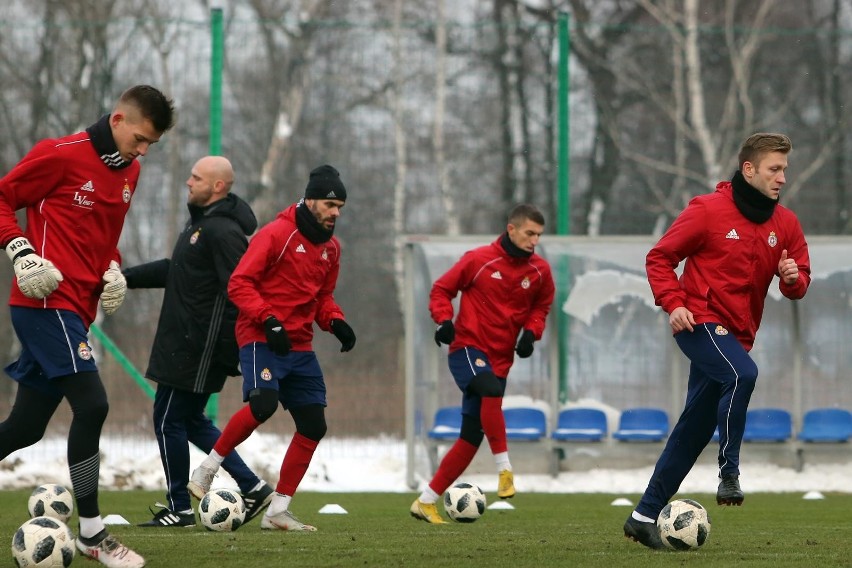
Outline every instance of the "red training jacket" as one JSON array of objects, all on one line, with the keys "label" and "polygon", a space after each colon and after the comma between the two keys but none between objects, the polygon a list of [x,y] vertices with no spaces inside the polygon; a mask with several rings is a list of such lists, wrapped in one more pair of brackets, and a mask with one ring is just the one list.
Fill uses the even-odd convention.
[{"label": "red training jacket", "polygon": [[[779,204],[769,220],[761,224],[750,221],[740,212],[734,201],[731,183],[724,180],[718,184],[714,193],[694,197],[646,257],[646,272],[656,302],[667,314],[682,305],[693,313],[696,323],[718,322],[732,332],[747,350],[751,349],[762,318],[765,298],[773,277],[778,275],[778,266],[783,250],[788,250],[788,257],[796,261],[800,276],[792,286],[779,281],[780,293],[793,300],[804,297],[811,279],[808,248],[799,221],[793,212]],[[679,281],[674,270],[685,259],[684,269]]]},{"label": "red training jacket", "polygon": [[[40,256],[51,261],[64,277],[57,290],[41,300],[25,297],[13,282],[9,303],[13,306],[70,310],[78,314],[87,328],[96,317],[98,300],[103,287],[102,277],[111,260],[122,261],[117,246],[127,212],[138,181],[140,165],[136,160],[123,169],[111,169],[100,159],[86,131],[61,138],[41,140],[0,182],[0,243],[4,246],[12,239],[22,235],[29,240]],[[27,226],[24,232],[17,223],[14,212],[26,207]]]},{"label": "red training jacket", "polygon": [[267,342],[263,324],[268,315],[274,315],[286,329],[294,351],[312,351],[313,321],[324,331],[330,331],[331,319],[345,319],[343,312],[334,300],[333,295],[339,271],[340,249],[338,240],[334,237],[326,243],[313,244],[297,228],[295,216],[296,208],[304,204],[293,204],[277,215],[276,219],[265,226],[252,238],[245,254],[232,274],[228,288],[228,297],[240,309],[235,331],[238,345],[242,347],[252,342]]},{"label": "red training jacket", "polygon": [[512,257],[500,246],[502,236],[491,244],[466,252],[456,264],[434,282],[431,290],[429,308],[434,322],[439,323],[453,318],[452,300],[461,292],[459,313],[455,321],[455,338],[450,347],[451,352],[464,347],[474,347],[484,352],[488,357],[495,375],[506,378],[514,360],[514,350],[521,328],[534,332],[536,340],[540,339],[545,328],[547,315],[553,302],[555,288],[549,263],[535,253],[529,258]]}]

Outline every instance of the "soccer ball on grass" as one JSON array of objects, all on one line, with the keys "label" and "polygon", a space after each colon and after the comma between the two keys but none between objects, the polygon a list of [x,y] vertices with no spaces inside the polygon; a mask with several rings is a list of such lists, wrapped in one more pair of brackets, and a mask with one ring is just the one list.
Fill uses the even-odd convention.
[{"label": "soccer ball on grass", "polygon": [[699,548],[705,543],[710,533],[711,523],[707,512],[702,505],[691,499],[673,500],[664,507],[659,516],[657,522],[662,542],[669,548],[677,550],[690,550]]},{"label": "soccer ball on grass", "polygon": [[245,502],[238,493],[229,489],[221,488],[212,490],[203,497],[199,505],[199,517],[202,523],[208,530],[228,532],[237,530],[244,523],[246,512]]},{"label": "soccer ball on grass", "polygon": [[34,489],[28,500],[28,510],[31,517],[46,516],[53,517],[67,524],[73,512],[73,496],[66,488],[61,485],[51,483],[42,485]]},{"label": "soccer ball on grass", "polygon": [[455,521],[465,523],[473,522],[480,518],[485,511],[486,507],[486,497],[482,491],[478,486],[465,482],[461,482],[454,485],[448,489],[444,496],[444,509],[449,518]]},{"label": "soccer ball on grass", "polygon": [[13,537],[11,548],[14,561],[19,568],[48,568],[64,568],[70,565],[75,555],[75,548],[74,537],[67,525],[58,519],[45,516],[38,516],[27,521],[18,528]]}]

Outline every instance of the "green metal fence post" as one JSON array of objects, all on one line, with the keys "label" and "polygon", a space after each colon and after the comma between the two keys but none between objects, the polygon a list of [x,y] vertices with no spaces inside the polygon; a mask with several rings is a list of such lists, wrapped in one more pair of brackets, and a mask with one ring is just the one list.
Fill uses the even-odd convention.
[{"label": "green metal fence post", "polygon": [[92,323],[89,330],[104,346],[139,386],[152,400],[154,399],[155,391],[147,382],[140,372],[134,367],[132,363],[109,337],[102,331],[98,325]]},{"label": "green metal fence post", "polygon": [[[559,48],[558,69],[558,151],[557,171],[558,175],[557,216],[557,234],[562,235],[570,235],[570,207],[569,174],[570,170],[569,93],[569,65],[570,51],[569,18],[568,13],[561,13],[558,20],[558,44]],[[570,272],[567,258],[560,258],[557,270],[556,312],[558,325],[559,377],[559,388],[558,395],[560,404],[568,400],[568,358],[569,332],[568,317],[562,309],[567,297],[568,280]]]},{"label": "green metal fence post", "polygon": [[[222,81],[224,50],[223,13],[222,8],[212,8],[211,13],[211,38],[210,101],[209,118],[210,130],[209,149],[210,155],[221,155],[222,115]],[[212,394],[206,406],[206,414],[213,422],[217,423],[218,413],[218,394]]]}]

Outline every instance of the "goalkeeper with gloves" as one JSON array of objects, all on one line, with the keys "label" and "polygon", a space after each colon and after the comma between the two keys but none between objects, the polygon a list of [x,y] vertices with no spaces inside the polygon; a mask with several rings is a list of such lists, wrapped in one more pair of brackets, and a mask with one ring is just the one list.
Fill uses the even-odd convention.
[{"label": "goalkeeper with gloves", "polygon": [[[544,228],[545,219],[538,209],[527,203],[513,208],[508,217],[507,230],[494,243],[466,252],[460,260],[432,285],[429,308],[433,319],[438,325],[435,335],[436,344],[449,344],[449,368],[462,394],[462,423],[459,437],[444,457],[431,481],[410,507],[412,517],[434,524],[444,523],[436,508],[436,501],[466,469],[474,458],[482,441],[486,437],[498,471],[498,497],[505,499],[515,496],[512,467],[509,458],[502,404],[506,386],[506,379],[516,354],[522,358],[530,357],[534,350],[534,341],[541,338],[554,296],[555,288],[549,264],[534,252]],[[453,323],[453,301],[461,293],[458,317]]]},{"label": "goalkeeper with gloves", "polygon": [[[111,567],[144,567],[144,559],[109,534],[100,515],[98,500],[100,431],[108,413],[108,399],[88,342],[88,328],[96,317],[99,301],[106,315],[114,313],[123,301],[127,285],[120,269],[120,256],[117,245],[140,172],[137,156],[144,155],[174,123],[173,102],[152,86],[138,85],[124,92],[112,110],[83,132],[38,142],[16,166],[0,180],[0,242],[13,264],[15,279],[9,301],[12,324],[21,345],[19,359],[4,370],[19,385],[10,415],[0,425],[0,461],[15,451],[38,442],[63,398],[67,398],[73,414],[68,436],[67,457],[79,520],[77,547],[82,554]],[[26,209],[27,228],[21,231],[14,214],[17,209]]]}]

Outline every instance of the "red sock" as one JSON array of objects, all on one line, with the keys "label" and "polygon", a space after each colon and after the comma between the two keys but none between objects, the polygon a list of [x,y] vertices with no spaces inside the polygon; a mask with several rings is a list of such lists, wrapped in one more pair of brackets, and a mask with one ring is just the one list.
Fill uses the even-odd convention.
[{"label": "red sock", "polygon": [[249,405],[246,405],[233,415],[223,430],[221,435],[215,444],[213,450],[223,457],[228,455],[232,451],[240,444],[248,438],[251,434],[261,423],[254,418]]},{"label": "red sock", "polygon": [[288,496],[293,496],[296,491],[308,468],[313,454],[317,447],[319,442],[310,439],[298,433],[296,433],[291,441],[281,465],[279,480],[276,489],[277,492]]},{"label": "red sock", "polygon": [[464,472],[473,459],[478,449],[478,447],[463,439],[458,439],[443,458],[438,469],[428,486],[440,496],[444,493],[449,486]]},{"label": "red sock", "polygon": [[505,420],[502,409],[502,397],[483,397],[480,410],[480,418],[485,437],[487,438],[492,454],[496,454],[508,451],[506,436]]}]

